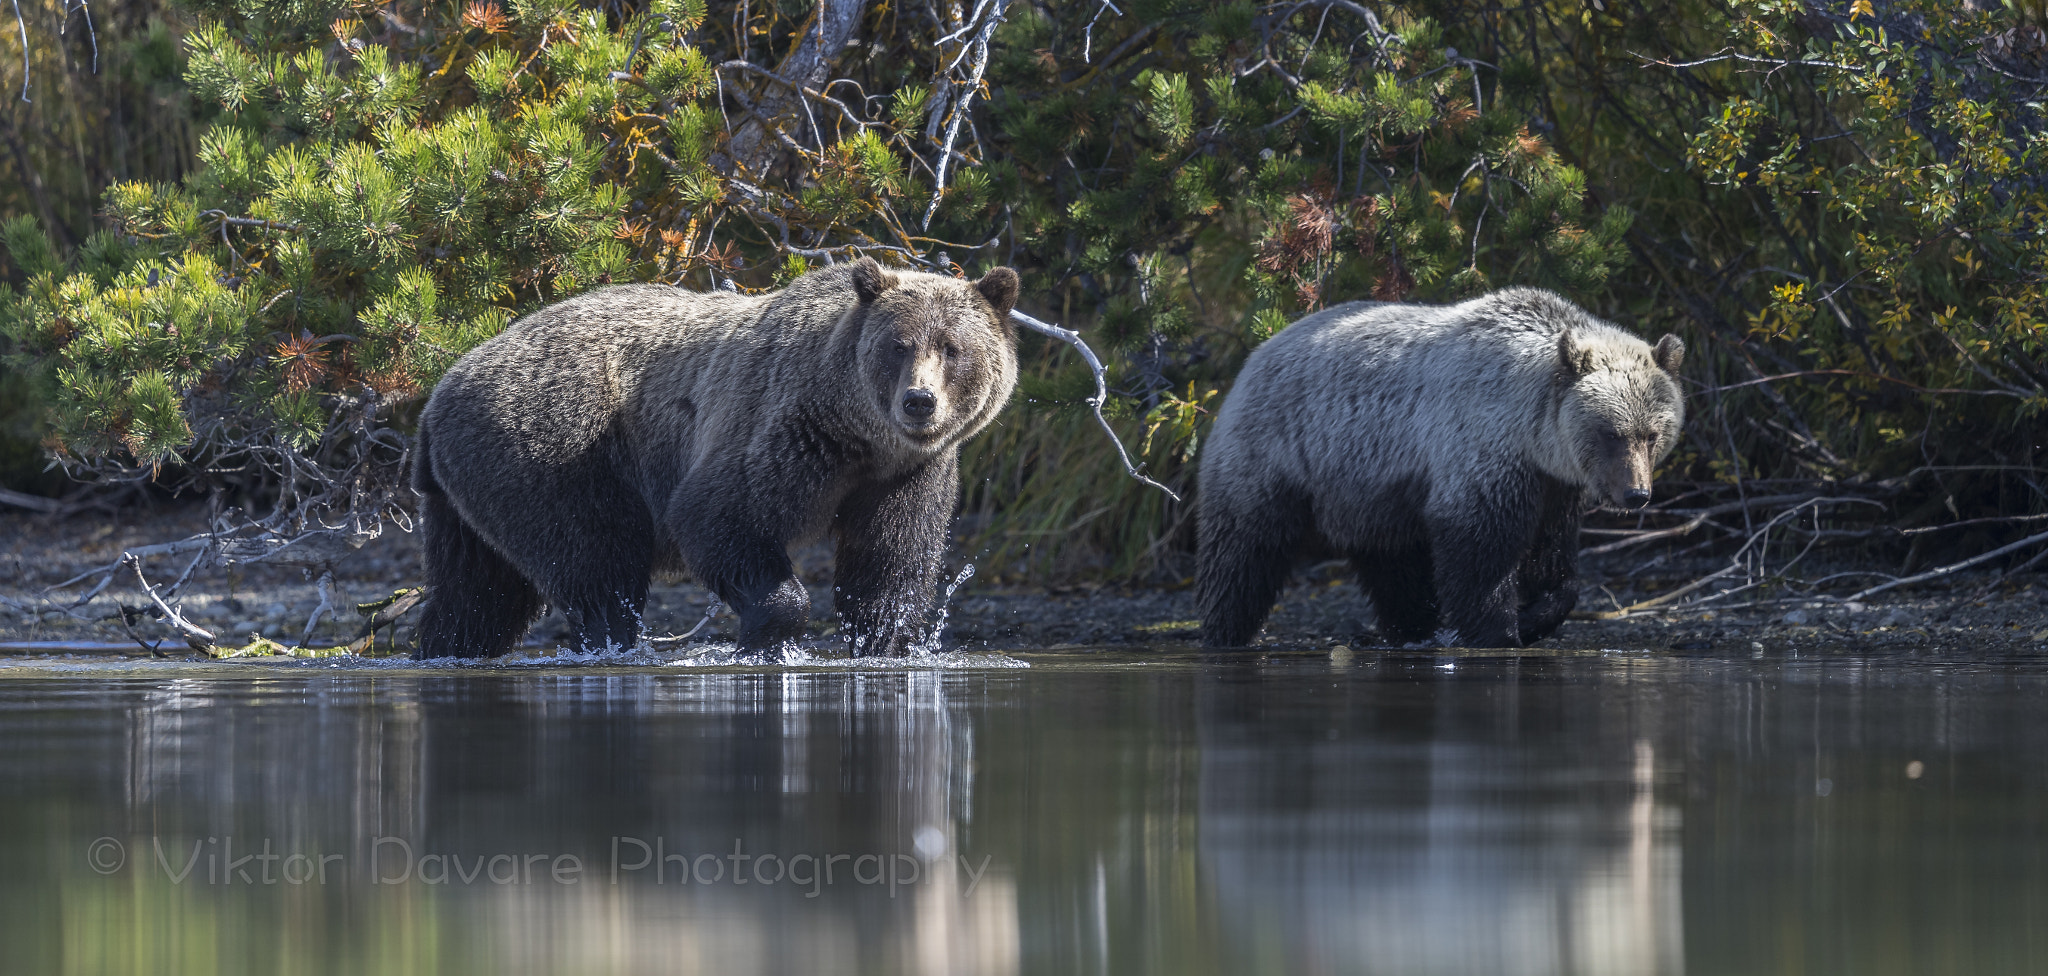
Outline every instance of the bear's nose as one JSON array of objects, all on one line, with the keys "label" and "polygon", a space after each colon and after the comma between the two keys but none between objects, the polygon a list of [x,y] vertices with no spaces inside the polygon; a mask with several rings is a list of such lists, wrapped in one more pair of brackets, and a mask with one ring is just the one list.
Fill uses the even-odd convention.
[{"label": "bear's nose", "polygon": [[935,411],[937,402],[935,394],[927,390],[919,389],[910,389],[903,395],[902,408],[905,414],[913,419],[922,420],[929,419]]},{"label": "bear's nose", "polygon": [[1623,507],[1630,509],[1637,509],[1646,505],[1651,500],[1651,493],[1648,489],[1632,488],[1624,493],[1622,499]]}]

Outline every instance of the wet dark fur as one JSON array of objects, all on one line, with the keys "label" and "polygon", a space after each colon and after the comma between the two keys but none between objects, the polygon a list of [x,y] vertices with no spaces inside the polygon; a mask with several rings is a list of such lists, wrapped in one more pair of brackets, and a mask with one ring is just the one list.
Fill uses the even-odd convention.
[{"label": "wet dark fur", "polygon": [[1259,630],[1302,553],[1346,556],[1377,613],[1380,638],[1398,644],[1429,641],[1444,622],[1484,619],[1502,581],[1512,590],[1516,613],[1514,645],[1527,645],[1554,633],[1577,603],[1580,490],[1533,470],[1508,480],[1481,510],[1485,517],[1436,536],[1434,546],[1462,553],[1463,559],[1438,567],[1415,484],[1390,486],[1365,507],[1370,521],[1358,527],[1378,544],[1343,548],[1316,530],[1312,498],[1304,491],[1282,491],[1265,496],[1249,508],[1219,494],[1203,496],[1198,587],[1205,645],[1224,647],[1247,646]]},{"label": "wet dark fur", "polygon": [[[632,645],[652,571],[684,567],[737,613],[741,645],[761,648],[802,635],[810,618],[809,597],[788,556],[791,544],[830,533],[837,541],[835,602],[846,634],[863,653],[900,653],[924,623],[958,492],[957,445],[992,419],[1015,384],[1015,336],[1007,320],[1018,279],[1002,268],[974,283],[914,273],[888,273],[866,260],[813,272],[770,295],[699,294],[651,284],[601,289],[534,312],[467,356],[441,381],[422,417],[413,482],[422,499],[423,545],[429,596],[417,638],[421,656],[493,656],[510,649],[546,603],[564,610],[580,648]],[[934,387],[938,409],[927,425],[906,430],[899,403],[907,382]]]}]

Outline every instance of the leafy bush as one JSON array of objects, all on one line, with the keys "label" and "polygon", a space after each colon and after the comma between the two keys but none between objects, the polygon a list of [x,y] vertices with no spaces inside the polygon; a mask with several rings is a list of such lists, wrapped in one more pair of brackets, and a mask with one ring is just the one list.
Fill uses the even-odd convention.
[{"label": "leafy bush", "polygon": [[[1303,311],[1354,298],[1448,300],[1509,283],[1550,286],[1643,332],[1681,330],[1705,389],[1678,471],[1697,479],[1926,480],[1945,506],[1996,512],[2037,508],[2043,287],[2042,91],[2048,80],[2039,5],[1989,11],[1911,0],[1594,3],[1231,3],[798,5],[661,0],[582,7],[559,0],[189,2],[185,78],[206,127],[183,177],[116,183],[103,196],[108,228],[60,247],[33,214],[0,225],[15,282],[0,292],[7,361],[50,392],[58,452],[76,473],[105,478],[267,479],[286,499],[264,530],[396,514],[410,408],[454,359],[539,304],[612,281],[759,289],[856,253],[966,275],[1003,262],[1025,271],[1025,304],[1111,349],[1112,414],[1157,477],[1186,489],[1210,414],[1247,350]],[[1078,413],[1094,386],[1070,355],[1027,336],[1027,379],[997,432],[966,452],[970,548],[1004,575],[1181,573],[1190,508],[1138,487]]]},{"label": "leafy bush", "polygon": [[[33,41],[25,53],[18,48],[22,31],[0,31],[0,146],[0,218],[32,213],[55,244],[68,253],[91,234],[101,191],[113,181],[140,178],[173,179],[188,166],[196,128],[178,77],[175,32],[152,2],[130,2],[84,8],[57,0],[25,0],[11,8]],[[47,432],[45,398],[33,379],[0,361],[0,487],[55,495],[66,485],[61,473],[48,471],[42,444]],[[0,247],[0,280],[21,281],[20,273]]]},{"label": "leafy bush", "polygon": [[1945,493],[1975,483],[1974,508],[2040,504],[2042,489],[2034,473],[2048,386],[2048,180],[2047,46],[2038,3],[2028,17],[1924,2],[1884,4],[1858,0],[1838,9],[1778,2],[1741,4],[1725,27],[1730,52],[1683,71],[1707,74],[1717,93],[1714,109],[1688,134],[1687,157],[1713,194],[1763,217],[1752,229],[1741,305],[1716,327],[1754,352],[1729,379],[1769,388],[1764,373],[1786,377],[1787,412],[1752,398],[1741,422],[1763,441],[1748,462],[1753,472],[1771,459],[1827,479],[1897,473],[1917,468],[2002,467],[2004,476],[1951,478]]},{"label": "leafy bush", "polygon": [[[974,25],[929,8],[924,22],[875,8],[840,26],[740,4],[713,16],[695,0],[593,10],[548,3],[399,3],[369,7],[298,0],[254,6],[192,2],[185,81],[214,114],[183,182],[120,182],[104,194],[111,226],[62,256],[27,216],[0,229],[23,283],[4,298],[13,363],[47,379],[59,452],[75,469],[106,478],[263,472],[298,498],[295,512],[377,516],[404,508],[392,477],[403,453],[403,411],[459,356],[535,305],[608,282],[650,279],[766,288],[822,260],[864,252],[940,268],[1013,259],[1034,270],[1035,292],[1100,323],[1107,344],[1131,353],[1118,380],[1142,410],[1168,404],[1188,365],[1233,360],[1259,323],[1321,304],[1325,292],[1454,293],[1482,288],[1492,273],[1586,287],[1603,278],[1625,219],[1578,225],[1582,181],[1514,116],[1475,105],[1474,65],[1447,55],[1430,20],[1401,18],[1392,29],[1349,8],[1282,16],[1246,5],[1142,4],[1103,30],[1100,55],[1082,16],[998,5]],[[1206,312],[1180,267],[1245,269],[1219,284]],[[868,36],[865,59],[820,57],[858,33]],[[1311,29],[1325,13],[1341,18],[1357,43]],[[1169,405],[1180,433],[1188,443],[1201,413]],[[1048,376],[1038,395],[1068,400],[1072,381]]]}]

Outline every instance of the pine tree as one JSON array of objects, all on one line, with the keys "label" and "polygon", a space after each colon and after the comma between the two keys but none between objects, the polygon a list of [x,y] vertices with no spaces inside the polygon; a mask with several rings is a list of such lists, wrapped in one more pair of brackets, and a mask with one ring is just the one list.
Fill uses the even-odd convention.
[{"label": "pine tree", "polygon": [[[397,513],[407,411],[454,360],[528,309],[590,287],[629,280],[767,288],[822,262],[864,253],[959,273],[1003,259],[1025,265],[1029,284],[1124,353],[1115,378],[1173,466],[1190,456],[1205,412],[1172,391],[1210,380],[1281,319],[1339,296],[1463,295],[1499,278],[1595,287],[1615,258],[1616,217],[1582,228],[1583,181],[1527,129],[1526,113],[1477,104],[1484,85],[1426,18],[1380,19],[1341,3],[1267,12],[1248,4],[1139,3],[1121,16],[1000,4],[903,12],[834,2],[801,17],[741,4],[712,16],[701,0],[584,9],[552,0],[346,4],[313,0],[252,4],[191,0],[185,82],[214,116],[183,183],[122,183],[104,194],[110,226],[64,257],[26,216],[0,228],[23,285],[0,298],[14,363],[43,377],[53,408],[57,449],[76,471],[104,478],[182,475],[215,485],[234,472],[264,472],[292,498],[285,521]],[[1087,376],[1065,368],[1037,381],[1047,400],[1078,401]],[[1196,308],[1197,266],[1242,268]]]}]

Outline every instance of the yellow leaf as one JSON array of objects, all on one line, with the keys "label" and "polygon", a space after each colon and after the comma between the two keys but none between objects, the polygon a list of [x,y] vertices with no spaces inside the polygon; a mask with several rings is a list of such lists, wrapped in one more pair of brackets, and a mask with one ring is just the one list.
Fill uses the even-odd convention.
[{"label": "yellow leaf", "polygon": [[1859,16],[1874,16],[1874,11],[1870,0],[1854,0],[1850,7],[1850,17],[1852,21]]}]

